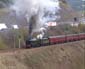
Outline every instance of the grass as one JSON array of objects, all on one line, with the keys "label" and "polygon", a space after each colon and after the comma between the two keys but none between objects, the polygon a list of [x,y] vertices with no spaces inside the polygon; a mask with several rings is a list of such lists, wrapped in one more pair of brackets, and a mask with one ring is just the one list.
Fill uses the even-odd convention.
[{"label": "grass", "polygon": [[[32,49],[25,50],[27,49],[23,50],[19,50],[15,52],[9,53],[11,52],[5,53],[0,53],[0,64],[2,65],[2,69],[6,69],[4,68],[5,66],[10,69],[84,69],[84,64],[85,66],[84,59],[84,55],[85,45],[85,41],[77,41],[79,42],[74,42],[70,43],[57,45],[44,47]],[[6,64],[7,62],[7,67],[6,65]]]},{"label": "grass", "polygon": [[0,38],[0,49],[6,49],[7,47],[7,46],[1,37]]}]

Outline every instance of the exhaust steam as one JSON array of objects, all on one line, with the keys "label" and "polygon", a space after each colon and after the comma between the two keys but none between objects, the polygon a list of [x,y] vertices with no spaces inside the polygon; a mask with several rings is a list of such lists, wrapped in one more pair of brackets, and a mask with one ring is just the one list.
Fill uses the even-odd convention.
[{"label": "exhaust steam", "polygon": [[24,16],[27,20],[29,24],[29,32],[30,34],[28,35],[32,36],[34,32],[41,32],[41,34],[37,35],[37,39],[38,38],[42,39],[44,36],[45,32],[43,31],[46,31],[48,27],[46,24],[47,22],[52,21],[53,21],[59,18],[59,15],[56,14],[59,13],[60,6],[59,5],[59,1],[57,0],[15,0],[14,5],[11,6],[12,9],[16,11],[17,16]]}]

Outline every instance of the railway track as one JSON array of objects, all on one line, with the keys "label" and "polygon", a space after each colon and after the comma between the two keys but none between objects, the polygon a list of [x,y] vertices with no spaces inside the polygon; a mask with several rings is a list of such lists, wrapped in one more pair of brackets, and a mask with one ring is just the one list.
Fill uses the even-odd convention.
[{"label": "railway track", "polygon": [[[17,52],[25,50],[29,50],[28,49],[22,48],[18,49],[20,48],[17,48],[13,49],[1,49],[0,51],[0,55],[1,53],[8,54],[10,53],[12,55],[16,53]],[[85,41],[85,40],[78,40],[80,41],[76,41],[64,43],[54,44],[55,45],[59,45],[71,43],[75,43],[81,41]],[[45,46],[40,46],[43,47]],[[38,48],[40,47],[35,47]],[[29,48],[32,49],[34,48]],[[49,46],[51,46],[50,44]]]},{"label": "railway track", "polygon": [[26,49],[20,49],[16,48],[14,49],[4,49],[0,50],[0,53],[7,53],[19,51],[24,50]]}]

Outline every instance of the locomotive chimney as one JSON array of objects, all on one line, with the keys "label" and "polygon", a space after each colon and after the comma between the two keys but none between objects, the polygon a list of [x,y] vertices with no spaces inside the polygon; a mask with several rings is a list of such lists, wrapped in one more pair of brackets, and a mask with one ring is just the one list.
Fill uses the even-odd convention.
[{"label": "locomotive chimney", "polygon": [[29,21],[29,38],[32,38],[33,32],[33,30],[36,25],[37,19],[37,15],[33,15],[33,17],[32,15]]}]

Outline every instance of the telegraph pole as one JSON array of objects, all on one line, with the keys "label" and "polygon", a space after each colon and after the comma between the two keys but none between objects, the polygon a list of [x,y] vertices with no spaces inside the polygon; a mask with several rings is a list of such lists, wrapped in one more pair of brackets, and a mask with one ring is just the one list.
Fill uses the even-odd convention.
[{"label": "telegraph pole", "polygon": [[19,48],[21,48],[21,39],[19,37]]},{"label": "telegraph pole", "polygon": [[18,38],[19,44],[18,43],[19,47],[20,49],[21,47],[21,36],[19,34],[19,40]]},{"label": "telegraph pole", "polygon": [[15,34],[13,38],[14,38],[14,48],[16,48],[15,39]]}]

